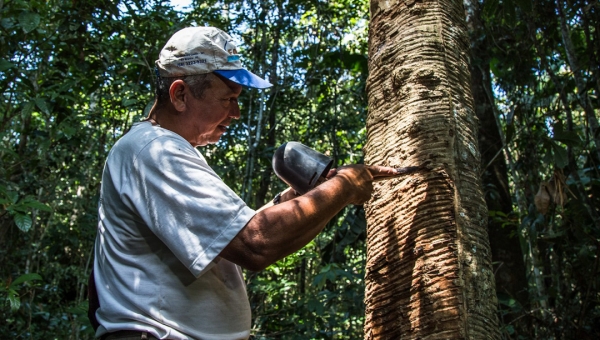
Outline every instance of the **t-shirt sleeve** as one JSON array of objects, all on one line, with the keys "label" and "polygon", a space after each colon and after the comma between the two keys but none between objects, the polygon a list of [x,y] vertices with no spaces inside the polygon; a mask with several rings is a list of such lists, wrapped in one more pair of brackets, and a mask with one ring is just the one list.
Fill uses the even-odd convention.
[{"label": "t-shirt sleeve", "polygon": [[170,137],[160,137],[148,144],[136,157],[132,171],[121,192],[152,231],[197,278],[248,222],[256,212],[247,206],[214,172],[199,153],[185,141]]}]

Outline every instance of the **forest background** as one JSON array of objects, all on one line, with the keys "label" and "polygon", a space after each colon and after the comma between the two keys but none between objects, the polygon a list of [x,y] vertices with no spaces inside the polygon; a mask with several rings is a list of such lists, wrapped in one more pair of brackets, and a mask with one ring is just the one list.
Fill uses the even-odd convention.
[{"label": "forest background", "polygon": [[[367,110],[366,90],[369,2],[352,0],[308,0],[194,1],[186,10],[176,9],[166,0],[0,0],[0,84],[3,98],[0,113],[0,339],[93,339],[93,333],[87,317],[87,284],[96,229],[96,211],[101,173],[108,150],[131,125],[145,116],[153,100],[154,61],[170,34],[191,24],[222,27],[240,41],[246,67],[276,84],[270,91],[246,90],[240,100],[243,114],[218,144],[201,149],[217,172],[251,207],[259,207],[285,187],[271,171],[273,149],[287,141],[299,141],[333,157],[336,165],[362,162]],[[472,47],[471,59],[477,107],[489,107],[492,119],[481,117],[480,148],[484,159],[482,178],[489,210],[500,325],[505,339],[593,339],[600,335],[600,218],[600,133],[597,118],[600,101],[600,3],[587,0],[493,0],[465,2]],[[252,334],[255,339],[362,339],[364,312],[365,220],[362,207],[350,207],[339,214],[316,239],[303,249],[259,273],[246,273],[253,314]]]}]

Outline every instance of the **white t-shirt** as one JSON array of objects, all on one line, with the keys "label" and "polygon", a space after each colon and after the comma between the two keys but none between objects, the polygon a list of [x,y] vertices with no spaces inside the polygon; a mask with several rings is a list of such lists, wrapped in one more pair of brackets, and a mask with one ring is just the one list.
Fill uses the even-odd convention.
[{"label": "white t-shirt", "polygon": [[255,214],[210,168],[201,154],[179,135],[148,122],[136,123],[111,149],[104,168],[99,206],[98,234],[95,245],[95,281],[101,308],[96,313],[100,326],[96,335],[121,330],[145,330],[162,339],[247,339],[250,333],[251,313],[241,268],[218,255]]}]

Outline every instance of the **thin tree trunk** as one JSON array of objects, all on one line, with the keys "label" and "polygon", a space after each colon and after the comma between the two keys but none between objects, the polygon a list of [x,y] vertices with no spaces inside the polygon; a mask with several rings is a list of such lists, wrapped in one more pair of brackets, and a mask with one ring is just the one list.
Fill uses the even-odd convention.
[{"label": "thin tree trunk", "polygon": [[[265,137],[265,146],[267,149],[274,150],[276,145],[275,130],[277,110],[273,106],[279,90],[278,77],[277,70],[279,62],[279,52],[281,36],[281,30],[284,26],[284,20],[286,13],[280,0],[277,4],[279,16],[276,23],[276,27],[272,30],[273,34],[271,52],[270,77],[270,81],[273,85],[270,91],[267,101],[267,115],[268,130]],[[260,185],[255,198],[255,203],[257,207],[264,205],[267,194],[271,189],[272,167],[265,167],[261,175]]]},{"label": "thin tree trunk", "polygon": [[[479,147],[481,151],[482,176],[484,187],[489,188],[485,194],[485,200],[489,211],[504,213],[506,217],[513,211],[512,200],[509,188],[508,173],[506,158],[502,156],[505,149],[505,143],[502,130],[497,124],[497,120],[489,67],[490,60],[488,48],[488,41],[484,38],[486,34],[481,18],[482,3],[475,0],[465,0],[467,23],[471,39],[471,81],[476,114],[480,122],[479,135]],[[525,266],[519,239],[518,227],[504,227],[505,220],[490,218],[488,229],[493,263],[495,263],[495,280],[497,292],[515,299],[523,306],[528,306],[527,282]],[[509,324],[514,320],[522,316],[505,311],[500,315],[503,326]]]},{"label": "thin tree trunk", "polygon": [[369,45],[369,77],[367,88],[370,110],[367,121],[368,141],[365,147],[366,163],[395,166],[420,165],[429,161],[428,169],[403,178],[377,183],[373,198],[365,207],[367,215],[367,242],[365,339],[418,339],[427,338],[460,339],[496,339],[500,337],[497,324],[495,287],[487,229],[487,211],[480,183],[480,156],[477,144],[477,122],[471,94],[468,60],[468,41],[464,19],[464,7],[460,1],[417,1],[393,2],[372,0]]},{"label": "thin tree trunk", "polygon": [[[252,115],[248,115],[248,151],[244,181],[242,187],[242,199],[248,203],[250,197],[255,196],[253,192],[253,182],[255,165],[257,164],[257,149],[262,137],[263,124],[263,115],[265,107],[264,100],[264,93],[260,92],[259,99],[258,116],[254,125]],[[260,12],[256,14],[259,18],[255,22],[255,30],[260,38],[260,43],[254,46],[254,52],[256,68],[259,69],[266,63],[266,48],[268,31],[266,30],[264,22],[269,9],[264,0],[260,0]],[[251,133],[251,126],[256,125],[256,130],[254,138]],[[254,203],[255,209],[263,205],[258,205],[255,199]],[[251,107],[253,100],[253,96],[251,96],[249,102]]]}]

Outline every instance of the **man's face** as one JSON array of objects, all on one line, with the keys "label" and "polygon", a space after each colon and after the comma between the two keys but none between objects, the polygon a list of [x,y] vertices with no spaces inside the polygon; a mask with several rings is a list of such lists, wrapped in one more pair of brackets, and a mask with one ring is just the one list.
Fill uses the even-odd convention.
[{"label": "man's face", "polygon": [[222,134],[225,133],[232,120],[240,118],[240,109],[237,101],[242,90],[242,86],[218,75],[214,75],[211,87],[205,91],[202,99],[196,99],[191,95],[189,109],[187,115],[189,127],[188,134],[184,137],[195,147],[218,142]]}]

